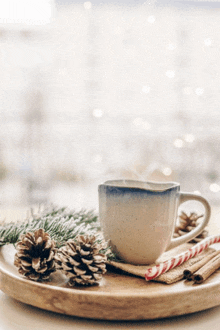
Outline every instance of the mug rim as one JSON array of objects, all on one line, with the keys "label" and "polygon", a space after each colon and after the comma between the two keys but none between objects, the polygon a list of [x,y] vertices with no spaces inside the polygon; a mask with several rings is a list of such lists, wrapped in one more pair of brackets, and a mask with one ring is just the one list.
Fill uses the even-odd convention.
[{"label": "mug rim", "polygon": [[[115,180],[108,180],[98,186],[101,186],[114,187],[118,189],[122,188],[123,189],[135,189],[147,191],[156,191],[161,192],[171,190],[175,188],[180,187],[180,183],[172,181],[167,182],[153,181],[144,181],[128,179],[117,179]],[[136,186],[131,186],[133,185],[136,183]],[[143,186],[140,185],[142,184]]]}]

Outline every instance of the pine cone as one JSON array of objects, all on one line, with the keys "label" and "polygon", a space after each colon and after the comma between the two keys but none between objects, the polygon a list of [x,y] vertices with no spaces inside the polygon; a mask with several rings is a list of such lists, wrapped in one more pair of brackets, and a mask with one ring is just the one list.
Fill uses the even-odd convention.
[{"label": "pine cone", "polygon": [[20,240],[16,243],[16,247],[17,253],[15,254],[14,265],[18,267],[18,272],[28,278],[32,280],[37,281],[45,280],[49,278],[50,274],[56,270],[54,257],[56,252],[55,243],[50,237],[43,229],[39,229],[33,233],[29,232],[25,234],[21,235]]},{"label": "pine cone", "polygon": [[[193,229],[198,225],[197,220],[202,217],[204,216],[202,215],[198,215],[197,213],[193,212],[191,212],[189,216],[184,212],[182,211],[181,215],[179,217],[179,224],[180,225],[176,226],[175,231],[173,236],[176,238],[177,237],[184,235],[189,232]],[[190,241],[190,243],[197,243],[199,242],[208,236],[208,232],[207,230],[203,230],[199,235]]]},{"label": "pine cone", "polygon": [[57,269],[59,269],[69,278],[69,282],[68,282],[70,286],[77,285],[90,285],[95,284],[102,278],[102,274],[106,273],[106,263],[107,259],[106,255],[99,251],[106,247],[103,242],[103,244],[99,244],[95,242],[96,238],[95,236],[81,235],[76,238],[76,240],[71,240],[67,241],[66,245],[60,248],[56,256]]}]

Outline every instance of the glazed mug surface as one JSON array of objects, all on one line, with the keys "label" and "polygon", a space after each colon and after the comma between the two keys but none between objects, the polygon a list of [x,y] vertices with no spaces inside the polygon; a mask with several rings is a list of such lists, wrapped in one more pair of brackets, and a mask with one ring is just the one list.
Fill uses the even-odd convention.
[{"label": "glazed mug surface", "polygon": [[[208,201],[202,196],[190,193],[181,192],[179,183],[172,182],[166,183],[137,181],[133,180],[110,180],[98,186],[99,198],[99,216],[104,236],[109,243],[114,253],[120,258],[129,263],[142,265],[154,263],[164,252],[192,239],[201,233],[208,223],[210,218],[211,211]],[[201,202],[205,210],[205,215],[200,224],[194,229],[188,233],[177,238],[172,238],[175,227],[177,216],[177,211],[180,204],[189,200],[193,200]]]}]

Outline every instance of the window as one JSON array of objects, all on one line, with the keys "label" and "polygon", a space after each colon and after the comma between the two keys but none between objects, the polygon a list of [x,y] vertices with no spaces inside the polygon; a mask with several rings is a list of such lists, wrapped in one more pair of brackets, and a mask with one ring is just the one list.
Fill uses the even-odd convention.
[{"label": "window", "polygon": [[220,2],[170,2],[165,5],[162,1],[152,2],[131,1],[118,4],[114,2],[61,2],[46,2],[47,10],[38,10],[36,15],[44,14],[42,19],[20,8],[20,18],[9,13],[9,20],[2,19],[0,27],[0,55],[1,77],[0,109],[1,113],[0,148],[0,187],[2,204],[35,204],[41,202],[51,202],[63,206],[96,208],[98,203],[97,184],[108,179],[127,178],[142,180],[177,181],[181,183],[182,190],[201,193],[215,206],[220,196],[220,128],[220,86],[220,60],[219,56],[220,44],[219,13]]}]

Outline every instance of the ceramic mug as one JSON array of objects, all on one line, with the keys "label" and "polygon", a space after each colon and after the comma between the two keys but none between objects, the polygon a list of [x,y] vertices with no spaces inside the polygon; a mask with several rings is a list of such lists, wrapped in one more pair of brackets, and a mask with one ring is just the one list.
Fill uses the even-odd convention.
[{"label": "ceramic mug", "polygon": [[[209,203],[204,197],[190,193],[180,192],[180,184],[173,182],[165,183],[147,182],[128,180],[112,180],[98,186],[99,196],[99,215],[104,237],[109,243],[114,253],[120,258],[130,263],[142,265],[154,263],[164,252],[192,239],[201,233],[209,221],[211,212]],[[201,223],[194,229],[188,233],[177,238],[172,238],[176,223],[178,206],[182,203],[191,200],[202,202],[205,210],[205,214]]]}]

